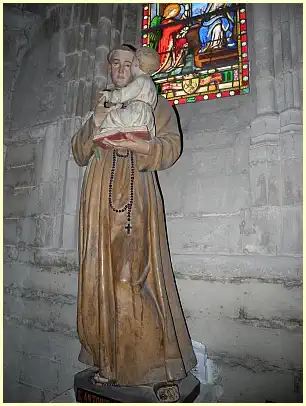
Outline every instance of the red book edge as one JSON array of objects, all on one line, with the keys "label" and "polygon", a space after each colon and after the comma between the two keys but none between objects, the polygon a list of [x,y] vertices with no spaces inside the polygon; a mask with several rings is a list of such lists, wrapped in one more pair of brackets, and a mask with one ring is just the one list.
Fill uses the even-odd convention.
[{"label": "red book edge", "polygon": [[[104,140],[113,140],[115,141],[127,139],[126,133],[122,132],[118,132],[114,134],[112,134],[112,135],[94,139],[94,143],[103,149],[112,149],[112,147],[110,147],[104,144],[103,143]],[[137,131],[133,132],[128,132],[142,139],[149,141],[151,140],[151,137],[149,133],[145,131]]]}]

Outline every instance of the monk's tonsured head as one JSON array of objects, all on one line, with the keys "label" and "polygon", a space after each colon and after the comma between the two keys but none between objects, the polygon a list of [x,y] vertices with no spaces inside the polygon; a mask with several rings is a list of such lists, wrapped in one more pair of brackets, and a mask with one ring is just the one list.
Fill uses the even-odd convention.
[{"label": "monk's tonsured head", "polygon": [[132,81],[131,65],[135,56],[136,49],[132,46],[123,44],[123,45],[118,47],[113,50],[108,54],[109,70],[112,80],[116,88],[122,88]]}]

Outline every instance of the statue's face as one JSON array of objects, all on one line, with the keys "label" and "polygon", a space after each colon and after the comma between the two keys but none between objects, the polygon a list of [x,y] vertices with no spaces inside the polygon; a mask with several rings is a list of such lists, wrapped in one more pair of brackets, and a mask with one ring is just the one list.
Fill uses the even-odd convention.
[{"label": "statue's face", "polygon": [[134,55],[132,52],[124,50],[115,50],[111,56],[109,67],[111,77],[114,84],[116,88],[122,88],[132,81],[132,75],[131,68]]}]

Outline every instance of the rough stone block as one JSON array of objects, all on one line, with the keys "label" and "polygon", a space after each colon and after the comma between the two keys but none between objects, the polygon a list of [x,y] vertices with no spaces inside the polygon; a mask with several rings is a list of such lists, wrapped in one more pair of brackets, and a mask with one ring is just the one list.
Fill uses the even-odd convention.
[{"label": "rough stone block", "polygon": [[265,283],[254,280],[246,280],[239,284],[237,283],[212,282],[200,280],[187,280],[177,279],[177,284],[182,298],[183,304],[191,318],[193,314],[197,314],[201,313],[205,316],[232,320],[256,327],[276,328],[283,329],[294,332],[300,332],[302,319],[302,287],[296,287],[288,288],[281,284]]},{"label": "rough stone block", "polygon": [[182,213],[183,209],[183,192],[182,181],[179,175],[180,169],[175,166],[169,170],[159,172],[158,177],[161,187],[165,206],[165,210],[167,214],[174,213]]},{"label": "rough stone block", "polygon": [[[40,291],[47,293],[76,296],[77,296],[78,278],[78,273],[72,271],[68,272],[66,268],[44,268],[38,267],[32,266],[34,267],[27,267],[28,272],[24,277],[22,282],[24,287],[27,288]],[[10,283],[17,283],[19,277],[20,269],[15,266],[15,269],[12,265],[11,271],[13,269],[16,274],[17,271],[17,274],[13,280],[12,276],[9,280],[7,276],[7,281],[13,281]]]},{"label": "rough stone block", "polygon": [[61,73],[63,66],[62,48],[61,45],[61,35],[58,31],[58,33],[52,35],[52,37],[49,41],[48,65],[48,69],[57,71],[58,78],[59,77],[61,77]]},{"label": "rough stone block", "polygon": [[27,217],[29,218],[24,218],[20,219],[19,224],[19,241],[24,243],[28,245],[36,244],[36,235],[37,219],[34,217]]},{"label": "rough stone block", "polygon": [[28,165],[34,163],[35,163],[37,155],[39,154],[43,143],[29,143],[22,145],[11,145],[7,148],[6,159],[6,167],[12,167],[24,165]]},{"label": "rough stone block", "polygon": [[103,17],[104,17],[110,20],[112,19],[114,4],[112,3],[105,3],[103,4],[99,4],[99,19]]},{"label": "rough stone block", "polygon": [[86,51],[82,51],[82,53],[80,67],[79,77],[82,78],[86,78],[87,76],[88,67],[89,63],[89,52],[85,50]]},{"label": "rough stone block", "polygon": [[107,59],[108,49],[102,46],[98,47],[97,46],[96,55],[96,64],[95,75],[98,76],[107,76],[108,64]]},{"label": "rough stone block", "polygon": [[78,40],[78,33],[79,27],[77,26],[72,26],[74,27],[64,30],[64,36],[63,41],[64,41],[63,45],[63,49],[66,54],[73,53],[77,50]]},{"label": "rough stone block", "polygon": [[80,56],[76,53],[73,54],[67,55],[65,58],[65,77],[67,81],[76,80],[78,79],[78,75]]},{"label": "rough stone block", "polygon": [[[280,129],[279,116],[270,114],[272,115],[267,114],[259,117],[253,120],[251,124],[252,132],[252,138],[261,135],[268,134],[278,134]],[[265,94],[264,90],[262,94]]]},{"label": "rough stone block", "polygon": [[14,244],[16,244],[18,240],[17,229],[19,222],[17,219],[4,219],[3,227],[4,243],[5,244],[9,245]]},{"label": "rough stone block", "polygon": [[139,9],[139,4],[134,4],[130,3],[132,4],[127,4],[125,8],[125,13],[123,25],[124,27],[124,36],[123,34],[124,42],[127,43],[133,44],[137,47],[142,45],[139,44],[137,45],[136,43],[140,36],[136,35],[138,34],[138,18],[140,10]]},{"label": "rough stone block", "polygon": [[37,219],[36,223],[35,244],[38,246],[44,247],[48,247],[52,246],[53,240],[53,233],[54,221],[53,217],[41,216]]},{"label": "rough stone block", "polygon": [[77,360],[81,347],[79,340],[75,338],[70,337],[57,333],[52,333],[49,338],[52,350],[53,348],[54,357],[57,361],[65,365],[70,365],[74,367],[79,369],[81,366],[84,370],[84,364],[82,364]]},{"label": "rough stone block", "polygon": [[72,25],[74,25],[79,24],[80,20],[81,6],[81,4],[73,4],[72,7]]},{"label": "rough stone block", "polygon": [[259,254],[278,255],[281,253],[281,211],[280,207],[271,207],[267,208],[252,208],[252,227],[256,232],[249,235],[242,235],[243,251],[251,254],[255,253]]},{"label": "rough stone block", "polygon": [[[283,111],[285,108],[285,87],[284,82],[282,76],[282,56],[281,52],[275,52],[275,67],[276,71],[275,90],[275,102],[277,111]],[[281,37],[281,33],[279,31],[279,37]],[[280,50],[281,48],[281,42],[280,44]],[[281,61],[279,64],[279,60]]]},{"label": "rough stone block", "polygon": [[93,109],[97,102],[99,97],[99,91],[105,89],[107,85],[107,76],[97,76],[95,77],[95,81],[93,84],[92,97],[91,108]]},{"label": "rough stone block", "polygon": [[76,214],[71,215],[67,214],[66,213],[63,217],[63,248],[68,249],[76,249],[77,247],[77,229],[78,215]]},{"label": "rough stone block", "polygon": [[111,48],[114,48],[120,45],[121,38],[121,34],[119,30],[112,29],[111,38]]},{"label": "rough stone block", "polygon": [[4,321],[3,340],[3,345],[4,349],[3,356],[3,364],[4,372],[3,376],[4,378],[4,382],[9,384],[9,382],[17,381],[19,377],[20,371],[20,352],[22,339],[21,332],[19,326],[12,322]]},{"label": "rough stone block", "polygon": [[39,403],[44,402],[43,392],[41,389],[31,385],[26,384],[22,382],[8,382],[4,386],[4,398],[5,402],[21,403],[26,402],[30,403],[35,402]]},{"label": "rough stone block", "polygon": [[288,133],[286,133],[281,139],[281,155],[282,159],[295,158],[296,158],[294,151],[294,134]]},{"label": "rough stone block", "polygon": [[[60,333],[42,331],[38,329],[32,329],[25,326],[20,326],[20,333],[23,338],[21,346],[23,352],[31,356],[41,357],[54,362],[61,362],[66,363],[66,366],[73,365],[74,357],[77,358],[78,354],[75,343],[77,340],[60,334]],[[59,349],[58,345],[59,341],[62,345]]]},{"label": "rough stone block", "polygon": [[34,249],[31,247],[24,244],[18,244],[20,245],[4,246],[3,256],[5,262],[15,261],[19,261],[23,263],[34,263]]},{"label": "rough stone block", "polygon": [[254,166],[262,163],[267,161],[267,145],[265,144],[262,144],[258,145],[252,145],[249,150],[249,162],[251,166]]},{"label": "rough stone block", "polygon": [[250,167],[250,182],[251,186],[252,206],[266,206],[268,202],[267,189],[267,166],[266,162],[259,164]]},{"label": "rough stone block", "polygon": [[[54,331],[54,330],[70,332],[74,331],[76,327],[76,299],[70,296],[52,295],[54,294],[49,295],[39,291],[22,291],[24,290],[10,288],[11,293],[5,293],[4,298],[5,296],[4,312],[18,318],[22,313],[22,320],[26,320],[29,324],[41,329]],[[47,387],[47,389],[52,390],[52,389]]]},{"label": "rough stone block", "polygon": [[295,381],[295,373],[292,371],[267,370],[260,373],[255,373],[251,370],[228,360],[222,361],[221,357],[216,361],[221,371],[222,379],[223,395],[219,398],[219,402],[224,403],[263,403],[267,402],[282,403],[296,403],[302,401],[302,394],[297,392]]},{"label": "rough stone block", "polygon": [[195,172],[186,174],[184,178],[183,201],[183,207],[184,213],[215,213],[233,213],[241,209],[248,207],[250,199],[249,192],[249,176],[246,174],[220,175],[206,178],[205,176]]},{"label": "rough stone block", "polygon": [[294,159],[288,159],[283,161],[282,162],[283,186],[283,197],[282,201],[283,205],[300,204],[302,203],[302,164],[300,160]]},{"label": "rough stone block", "polygon": [[67,163],[67,170],[66,174],[67,178],[67,182],[69,182],[71,180],[79,180],[80,178],[80,168],[76,163],[72,157]]},{"label": "rough stone block", "polygon": [[283,207],[282,210],[283,223],[282,238],[282,252],[291,255],[302,255],[303,238],[302,225],[303,224],[302,217],[302,208],[298,206],[296,207]]},{"label": "rough stone block", "polygon": [[[12,117],[13,128],[22,129],[26,127],[30,127],[29,131],[31,132],[33,125],[54,121],[63,113],[63,99],[65,91],[65,80],[58,77],[59,71],[49,69],[49,42],[40,41],[26,56],[27,61],[23,65],[23,69],[21,69],[17,79],[16,88],[18,91],[14,93],[12,108]],[[27,94],[32,103],[25,103],[22,97],[16,95],[18,94]]]},{"label": "rough stone block", "polygon": [[42,32],[45,37],[49,39],[52,37],[52,34],[58,32],[60,28],[60,17],[58,11],[58,9],[53,9],[55,10],[52,10],[49,18],[45,20],[42,26]]},{"label": "rough stone block", "polygon": [[35,187],[26,187],[13,190],[12,188],[5,187],[4,192],[4,217],[8,217],[31,216],[37,214],[38,210],[38,189]]},{"label": "rough stone block", "polygon": [[79,26],[78,44],[78,50],[82,50],[83,49],[84,37],[85,26],[84,24]]},{"label": "rough stone block", "polygon": [[280,113],[280,122],[282,130],[286,129],[286,130],[290,129],[290,126],[293,125],[292,129],[299,128],[301,128],[302,124],[302,112],[300,109],[296,109],[290,108],[292,109],[287,109],[284,111]]},{"label": "rough stone block", "polygon": [[113,15],[113,20],[112,24],[116,29],[117,30],[121,32],[122,28],[123,16],[124,8],[124,4],[117,3],[115,6],[116,7],[115,11]]},{"label": "rough stone block", "polygon": [[[91,36],[91,24],[86,22],[84,30],[83,48],[85,50],[89,52],[90,52]],[[86,6],[90,6],[89,4]]]},{"label": "rough stone block", "polygon": [[97,47],[103,46],[106,48],[108,48],[110,44],[111,26],[111,21],[105,18],[101,18],[98,24],[98,30],[97,43]]},{"label": "rough stone block", "polygon": [[58,168],[61,155],[65,151],[64,146],[63,137],[64,139],[63,128],[63,122],[58,122],[48,126],[45,137],[44,141],[43,154],[43,163],[41,171],[41,176],[40,178],[42,182],[47,181],[52,182],[59,182],[60,173],[58,172]]},{"label": "rough stone block", "polygon": [[301,159],[302,157],[303,146],[302,145],[302,135],[299,133],[294,132],[290,132],[284,134],[281,139],[281,158],[283,159],[294,158]]},{"label": "rough stone block", "polygon": [[60,19],[60,27],[63,29],[65,29],[72,26],[72,16],[73,6],[71,5],[63,4],[61,4],[58,11]]},{"label": "rough stone block", "polygon": [[10,288],[6,288],[10,291],[13,290],[17,291],[15,296],[13,296],[9,293],[8,292],[4,292],[3,299],[3,310],[4,314],[11,316],[14,315],[18,315],[23,314],[24,308],[24,303],[22,299],[19,294],[19,291],[13,287],[8,287]]},{"label": "rough stone block", "polygon": [[253,98],[248,96],[236,96],[231,99],[227,98],[212,100],[208,102],[186,104],[183,106],[177,106],[177,110],[179,114],[182,130],[184,137],[184,148],[192,148],[196,149],[201,147],[214,146],[233,145],[238,136],[240,137],[247,138],[250,136],[249,126],[251,121],[255,116],[255,104]]},{"label": "rough stone block", "polygon": [[78,90],[78,82],[76,81],[70,81],[68,84],[67,88],[66,105],[66,112],[67,116],[71,116],[75,115],[76,109],[77,98]]},{"label": "rough stone block", "polygon": [[61,393],[67,389],[73,387],[74,381],[74,376],[83,369],[84,369],[84,366],[82,367],[77,368],[68,364],[68,365],[60,363],[59,366],[59,375],[58,388],[58,392]]},{"label": "rough stone block", "polygon": [[92,82],[90,83],[94,82],[95,78],[94,79],[95,67],[95,56],[90,56],[88,60],[87,75],[87,81]]},{"label": "rough stone block", "polygon": [[91,17],[90,19],[92,26],[97,27],[98,22],[99,18],[99,4],[94,4],[93,2],[91,10]]},{"label": "rough stone block", "polygon": [[[219,356],[230,363],[238,364],[246,367],[254,372],[260,373],[266,370],[273,368],[282,370],[296,368],[301,368],[302,362],[302,348],[301,327],[299,334],[284,330],[262,327],[255,327],[252,325],[246,325],[236,320],[223,317],[220,313],[219,317],[211,316],[208,311],[202,310],[206,303],[205,298],[202,293],[197,311],[189,310],[187,303],[195,302],[197,301],[194,295],[184,291],[180,291],[180,296],[185,313],[190,334],[193,340],[204,343],[207,346],[209,354],[213,357]],[[289,351],[284,351],[285,347]],[[189,296],[188,302],[186,297]]]},{"label": "rough stone block", "polygon": [[65,190],[65,198],[64,213],[67,214],[71,214],[76,215],[78,206],[78,200],[80,196],[79,185],[79,180],[73,179],[68,179],[67,182]]},{"label": "rough stone block", "polygon": [[76,212],[78,199],[80,194],[79,185],[80,179],[80,175],[79,168],[73,159],[68,161],[67,168],[67,177],[65,189],[66,196],[65,197],[65,204],[64,209],[65,213],[71,214]]},{"label": "rough stone block", "polygon": [[267,165],[267,184],[268,192],[267,190],[268,198],[268,204],[272,206],[279,206],[281,203],[281,163],[276,161],[272,161],[274,162],[268,162]]},{"label": "rough stone block", "polygon": [[[234,148],[223,148],[213,149],[208,149],[193,151],[187,159],[191,162],[192,168],[202,178],[203,176],[207,177],[221,174],[228,175],[232,173],[233,166],[234,160]],[[189,172],[187,168],[186,172]]]},{"label": "rough stone block", "polygon": [[5,287],[7,287],[11,285],[18,286],[23,286],[24,282],[29,278],[31,270],[36,268],[34,267],[23,263],[19,263],[11,260],[10,262],[5,262],[4,264],[3,281]]},{"label": "rough stone block", "polygon": [[190,255],[181,253],[177,254],[173,253],[171,256],[175,273],[177,279],[185,279],[204,280],[213,282],[218,281],[223,283],[228,282],[235,284],[243,283],[243,281],[258,280],[268,283],[275,281],[288,287],[295,286],[301,286],[302,270],[302,257],[282,256],[256,255],[206,255],[200,254]]},{"label": "rough stone block", "polygon": [[82,116],[83,107],[84,95],[85,84],[85,80],[81,79],[79,82],[78,90],[78,94],[76,108],[76,115],[78,116]]},{"label": "rough stone block", "polygon": [[173,218],[168,218],[169,242],[172,253],[187,253],[191,254],[202,253],[241,253],[241,237],[239,231],[240,214],[230,216],[211,216],[197,217]]},{"label": "rough stone block", "polygon": [[93,86],[91,82],[86,81],[85,83],[84,94],[83,92],[84,98],[82,108],[82,115],[83,117],[90,111],[91,107],[92,96]]},{"label": "rough stone block", "polygon": [[21,369],[20,380],[26,384],[36,386],[34,387],[44,388],[56,392],[58,391],[58,374],[59,368],[58,363],[52,361],[41,357],[26,354],[22,354],[22,362]]},{"label": "rough stone block", "polygon": [[82,4],[81,9],[80,15],[80,19],[81,23],[85,23],[89,21],[90,19],[90,11],[91,4]]},{"label": "rough stone block", "polygon": [[9,170],[5,171],[4,176],[4,185],[7,186],[20,187],[29,186],[33,186],[35,185],[37,180],[35,174],[36,176],[35,166],[31,164],[31,165],[24,166],[12,168]]},{"label": "rough stone block", "polygon": [[53,213],[56,206],[56,199],[57,195],[56,190],[56,186],[54,183],[48,182],[42,182],[39,187],[39,197],[38,212],[42,214],[46,214]]}]

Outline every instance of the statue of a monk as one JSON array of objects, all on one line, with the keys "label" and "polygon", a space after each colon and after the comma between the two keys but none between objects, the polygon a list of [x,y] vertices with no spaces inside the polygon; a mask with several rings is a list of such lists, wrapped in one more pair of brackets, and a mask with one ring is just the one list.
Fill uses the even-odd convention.
[{"label": "statue of a monk", "polygon": [[[108,141],[108,149],[100,149],[99,160],[93,152],[93,135],[108,112],[103,100],[99,101],[93,115],[75,135],[72,140],[73,155],[78,165],[88,167],[84,176],[80,205],[79,244],[79,260],[80,268],[78,294],[78,311],[77,322],[79,338],[82,346],[79,358],[80,362],[99,368],[95,378],[97,382],[114,381],[121,385],[133,386],[184,379],[188,371],[197,364],[180,303],[172,269],[167,241],[163,206],[155,172],[171,167],[180,155],[181,145],[176,116],[168,101],[159,96],[155,110],[156,136],[149,142],[128,134],[128,140]],[[131,65],[135,55],[133,47],[123,46],[110,52],[108,58],[110,75],[116,89],[123,88],[132,80]]]}]

